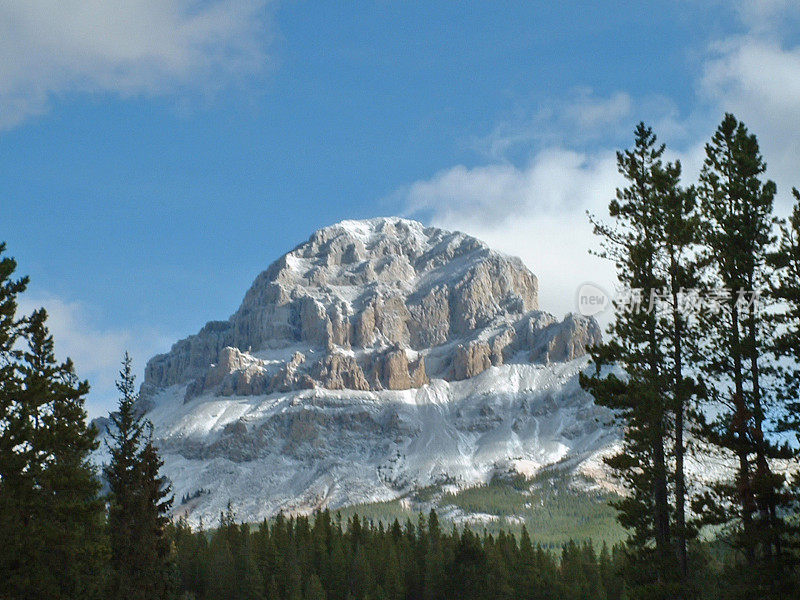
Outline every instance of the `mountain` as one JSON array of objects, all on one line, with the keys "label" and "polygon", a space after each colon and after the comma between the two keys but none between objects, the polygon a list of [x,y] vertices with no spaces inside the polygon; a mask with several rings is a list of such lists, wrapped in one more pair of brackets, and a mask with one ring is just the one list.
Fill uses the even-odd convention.
[{"label": "mountain", "polygon": [[586,365],[585,349],[602,338],[595,320],[570,313],[562,321],[538,308],[538,280],[518,259],[495,252],[473,237],[398,218],[342,222],[320,230],[257,276],[238,310],[226,321],[214,321],[147,363],[140,407],[150,420],[177,498],[184,500],[175,508],[194,522],[212,523],[229,502],[239,519],[254,520],[283,511],[299,511],[396,500],[433,485],[450,492],[517,473],[530,476],[553,464],[566,469],[577,482],[600,471],[600,456],[619,438],[609,412],[596,406],[577,384],[577,375]]}]

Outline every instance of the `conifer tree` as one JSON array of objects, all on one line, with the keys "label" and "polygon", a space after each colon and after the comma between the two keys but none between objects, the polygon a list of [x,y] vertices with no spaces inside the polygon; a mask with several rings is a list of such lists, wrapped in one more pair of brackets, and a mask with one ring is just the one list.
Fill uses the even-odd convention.
[{"label": "conifer tree", "polygon": [[[772,341],[772,352],[779,363],[776,393],[780,406],[775,411],[778,432],[795,436],[795,445],[783,448],[796,462],[800,445],[800,190],[793,188],[795,203],[788,219],[780,224],[780,232],[777,248],[766,258],[772,270],[770,285],[770,297],[780,308],[769,317],[777,332]],[[796,585],[800,586],[798,567],[800,563],[798,552],[800,544],[800,523],[796,520],[800,512],[800,472],[786,485],[781,485],[781,481],[775,481],[775,511],[781,507],[794,516],[776,523],[781,529],[775,532],[777,568],[781,571],[778,576],[793,580]]]},{"label": "conifer tree", "polygon": [[105,470],[110,489],[108,517],[111,545],[112,587],[115,599],[152,599],[169,597],[173,577],[165,529],[168,522],[167,516],[172,501],[168,487],[159,473],[162,462],[153,443],[152,434],[137,407],[138,394],[135,390],[135,377],[132,370],[132,360],[126,351],[116,386],[121,395],[117,412],[111,414],[110,440],[109,444],[110,461]]},{"label": "conifer tree", "polygon": [[703,219],[703,248],[708,268],[708,286],[718,290],[723,309],[705,320],[702,370],[705,377],[711,417],[703,420],[699,433],[723,454],[734,458],[737,464],[736,477],[717,482],[693,504],[703,523],[723,527],[740,551],[748,569],[740,585],[756,596],[768,598],[775,579],[772,567],[779,552],[780,508],[777,504],[784,478],[774,472],[771,461],[786,454],[770,440],[770,414],[777,399],[768,384],[773,372],[767,356],[772,343],[765,302],[769,272],[766,255],[772,242],[774,182],[761,180],[766,169],[756,137],[731,114],[727,113],[706,148],[706,158],[701,173],[698,193]]},{"label": "conifer tree", "polygon": [[782,398],[786,403],[782,412],[782,430],[793,431],[798,437],[800,443],[800,191],[794,187],[793,194],[796,202],[788,219],[780,224],[780,232],[777,248],[767,256],[768,263],[773,270],[770,286],[770,296],[782,305],[782,309],[771,317],[771,321],[780,332],[774,337],[772,351],[776,356],[788,359],[790,363],[780,372],[781,377],[780,381]]},{"label": "conifer tree", "polygon": [[[594,376],[581,375],[581,385],[591,393],[599,404],[616,410],[625,423],[622,451],[606,461],[625,484],[629,494],[615,503],[621,524],[630,531],[629,544],[636,584],[654,591],[655,597],[666,597],[676,578],[672,542],[667,451],[670,440],[670,413],[673,406],[665,390],[670,380],[664,334],[656,301],[669,282],[661,260],[664,243],[664,190],[657,178],[675,177],[674,168],[662,164],[664,145],[658,145],[651,129],[641,123],[636,127],[634,148],[617,154],[618,171],[628,180],[628,186],[617,190],[617,197],[609,204],[609,213],[615,223],[610,226],[592,218],[596,234],[602,238],[603,250],[598,254],[614,262],[620,284],[632,294],[628,300],[636,300],[626,307],[618,302],[616,320],[609,328],[610,341],[592,349],[592,357],[596,368]],[[619,376],[613,369],[614,365],[625,373]]]},{"label": "conifer tree", "polygon": [[29,507],[33,486],[27,466],[32,460],[30,445],[24,443],[31,438],[30,423],[19,400],[22,386],[22,376],[20,370],[22,351],[17,344],[24,334],[26,319],[17,316],[17,297],[27,288],[28,278],[12,279],[17,267],[15,259],[3,255],[6,245],[0,242],[0,433],[0,527],[0,571],[6,575],[2,590],[11,597],[20,597],[24,594],[23,569],[31,551],[29,540],[24,534],[25,525],[30,521]]},{"label": "conifer tree", "polygon": [[680,576],[685,587],[688,577],[688,560],[687,543],[696,533],[687,524],[686,506],[688,495],[685,467],[685,458],[687,447],[685,432],[687,423],[695,413],[692,401],[700,390],[691,373],[691,366],[697,361],[698,351],[697,319],[686,300],[689,295],[695,293],[700,283],[695,256],[699,241],[700,223],[696,208],[696,193],[694,188],[683,188],[680,182],[682,170],[680,162],[653,165],[654,199],[659,213],[658,226],[653,233],[659,239],[658,258],[659,268],[664,274],[665,289],[661,299],[665,309],[659,317],[659,325],[665,348],[662,367],[665,381],[664,391],[670,395],[670,408],[673,431],[674,477],[674,520],[673,533]]},{"label": "conifer tree", "polygon": [[327,600],[327,596],[323,586],[319,578],[316,574],[312,574],[307,580],[305,585],[304,598],[306,600]]},{"label": "conifer tree", "polygon": [[2,440],[0,451],[0,563],[3,573],[2,596],[12,598],[51,598],[100,597],[103,590],[104,531],[102,502],[98,498],[99,482],[88,455],[97,447],[95,428],[86,425],[85,399],[88,383],[77,380],[71,361],[60,363],[55,359],[53,339],[46,326],[47,314],[42,308],[22,320],[16,316],[16,296],[24,290],[28,279],[11,280],[16,265],[12,259],[2,258],[0,262],[0,428]]},{"label": "conifer tree", "polygon": [[140,452],[143,506],[143,523],[145,535],[140,536],[140,544],[147,544],[143,548],[150,559],[149,571],[152,575],[148,588],[152,598],[168,598],[172,592],[176,575],[172,561],[166,529],[170,523],[169,513],[173,502],[171,488],[166,480],[160,473],[163,462],[153,441],[152,425],[147,423],[144,442]]},{"label": "conifer tree", "polygon": [[42,308],[32,314],[28,326],[28,350],[24,353],[23,387],[20,397],[32,425],[30,442],[33,460],[28,466],[35,485],[32,509],[33,540],[36,546],[34,566],[28,565],[51,598],[71,598],[83,593],[91,597],[101,594],[103,583],[98,577],[104,553],[103,537],[103,505],[98,495],[100,487],[95,469],[88,456],[97,448],[96,429],[86,425],[85,397],[89,390],[88,382],[78,380],[71,362],[59,363],[55,360],[53,339],[46,327],[46,313]]}]

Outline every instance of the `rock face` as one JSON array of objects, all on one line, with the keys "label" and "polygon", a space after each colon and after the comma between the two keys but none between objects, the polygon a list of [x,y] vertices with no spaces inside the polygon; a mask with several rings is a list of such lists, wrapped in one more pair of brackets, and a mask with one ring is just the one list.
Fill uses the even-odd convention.
[{"label": "rock face", "polygon": [[491,350],[488,343],[480,340],[476,340],[464,345],[459,345],[456,350],[455,358],[453,362],[453,378],[457,380],[470,378],[482,372],[491,366]]},{"label": "rock face", "polygon": [[321,387],[334,390],[398,390],[418,388],[433,378],[462,380],[513,360],[542,363],[570,360],[585,353],[585,349],[601,339],[595,320],[569,314],[563,322],[538,310],[536,277],[518,259],[494,252],[477,239],[462,233],[446,231],[401,218],[385,218],[362,221],[346,221],[321,230],[259,274],[237,311],[226,321],[210,321],[200,332],[176,343],[169,353],[152,358],[147,365],[143,393],[147,396],[174,385],[186,385],[186,402],[204,394],[250,396]]}]

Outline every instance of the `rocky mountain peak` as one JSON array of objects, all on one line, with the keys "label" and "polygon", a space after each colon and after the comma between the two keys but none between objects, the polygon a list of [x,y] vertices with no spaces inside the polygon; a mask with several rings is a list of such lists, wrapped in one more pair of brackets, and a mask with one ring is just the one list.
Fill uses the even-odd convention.
[{"label": "rocky mountain peak", "polygon": [[321,229],[258,275],[238,310],[228,320],[209,322],[199,333],[176,343],[168,354],[156,356],[147,364],[144,389],[145,394],[177,384],[186,385],[186,401],[201,394],[230,395],[255,395],[311,388],[370,390],[417,388],[434,378],[450,380],[465,379],[506,362],[544,362],[570,360],[584,353],[586,347],[600,340],[599,328],[593,320],[569,314],[563,322],[538,310],[537,279],[519,259],[495,252],[477,239],[463,233],[447,231],[402,218],[391,217],[358,221],[346,221]]}]

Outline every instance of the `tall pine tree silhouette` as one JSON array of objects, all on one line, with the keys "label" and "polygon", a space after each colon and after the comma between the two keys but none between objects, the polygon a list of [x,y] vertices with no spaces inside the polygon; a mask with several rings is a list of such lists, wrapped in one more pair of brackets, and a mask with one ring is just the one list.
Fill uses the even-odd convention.
[{"label": "tall pine tree silhouette", "polygon": [[[768,254],[767,261],[772,270],[770,285],[770,297],[780,308],[769,315],[769,319],[778,332],[773,338],[771,350],[777,360],[778,368],[776,391],[779,407],[773,410],[778,432],[794,437],[795,445],[783,447],[783,451],[796,462],[800,454],[800,360],[800,192],[796,188],[792,190],[795,201],[792,212],[788,219],[780,224],[780,231],[777,248]],[[782,514],[800,514],[800,471],[789,482],[779,473],[775,474],[774,488],[773,527],[772,535],[775,553],[775,579],[789,579],[795,586],[800,587],[797,568],[800,563],[800,522],[795,518],[775,519]]]},{"label": "tall pine tree silhouette", "polygon": [[[12,259],[2,257],[0,264],[0,438],[0,565],[3,576],[0,585],[0,596],[10,598],[94,598],[102,596],[105,552],[102,502],[99,496],[99,479],[88,455],[97,447],[95,428],[86,425],[85,398],[89,389],[88,382],[78,380],[71,361],[57,362],[54,353],[54,342],[46,326],[47,314],[42,308],[25,318],[16,317],[17,295],[24,291],[27,279],[11,280],[16,264]],[[0,254],[6,247],[0,243]]]},{"label": "tall pine tree silhouette", "polygon": [[[620,523],[629,530],[631,586],[652,591],[653,597],[670,597],[677,581],[671,517],[667,452],[672,440],[670,426],[674,405],[669,397],[670,384],[677,375],[670,367],[668,336],[664,329],[664,321],[655,303],[670,283],[669,270],[665,268],[665,226],[669,223],[664,207],[672,201],[678,202],[672,215],[680,220],[685,212],[680,192],[676,190],[679,168],[663,164],[664,145],[659,145],[651,129],[641,122],[636,128],[634,148],[617,154],[618,169],[628,183],[609,204],[610,225],[591,217],[596,234],[601,238],[602,250],[598,255],[614,262],[620,284],[632,293],[626,306],[618,302],[616,319],[609,328],[610,340],[592,349],[592,358],[596,368],[594,375],[581,375],[581,385],[594,396],[598,404],[614,409],[625,424],[622,450],[605,461],[624,483],[629,494],[615,503]],[[625,374],[613,371],[614,365]]]},{"label": "tall pine tree silhouette", "polygon": [[112,425],[109,432],[110,461],[105,470],[110,489],[108,518],[111,544],[112,588],[114,597],[127,600],[167,598],[170,594],[172,577],[168,542],[165,532],[172,500],[169,488],[159,473],[162,463],[153,442],[151,429],[138,410],[132,361],[126,352],[116,386],[121,394],[117,412],[111,414]]},{"label": "tall pine tree silhouette", "polygon": [[694,508],[703,523],[720,527],[741,552],[746,569],[735,569],[731,576],[733,584],[754,597],[771,597],[777,583],[773,567],[780,552],[778,531],[782,527],[778,502],[784,477],[775,473],[774,460],[785,456],[785,449],[770,441],[771,414],[781,403],[769,384],[776,374],[769,358],[773,333],[765,301],[769,295],[770,268],[767,259],[773,240],[773,201],[777,186],[771,181],[762,180],[766,168],[756,137],[731,114],[726,114],[706,148],[706,158],[701,172],[698,193],[703,221],[702,240],[709,284],[722,292],[722,310],[705,320],[702,371],[707,380],[709,406],[700,433],[707,442],[717,447],[721,453],[736,457],[736,476],[719,480],[695,500]]}]

